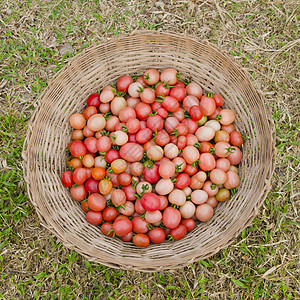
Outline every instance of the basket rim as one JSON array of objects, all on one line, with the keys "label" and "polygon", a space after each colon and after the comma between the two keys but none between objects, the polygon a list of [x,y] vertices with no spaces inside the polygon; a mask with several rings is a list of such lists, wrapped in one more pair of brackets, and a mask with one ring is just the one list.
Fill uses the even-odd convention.
[{"label": "basket rim", "polygon": [[[275,135],[275,125],[270,113],[266,106],[263,93],[258,89],[254,78],[250,79],[250,75],[246,69],[240,67],[238,63],[227,53],[208,41],[201,41],[188,34],[182,34],[171,32],[147,30],[138,30],[127,34],[121,34],[117,36],[109,37],[103,41],[94,43],[93,44],[76,55],[60,70],[49,80],[47,86],[38,98],[39,102],[31,117],[27,122],[28,128],[24,142],[22,154],[23,160],[23,172],[25,181],[27,184],[27,192],[30,200],[36,210],[42,226],[46,228],[50,231],[67,247],[77,251],[86,258],[114,268],[131,269],[147,272],[151,272],[156,271],[151,269],[137,268],[133,266],[121,265],[116,265],[112,263],[104,263],[90,256],[73,244],[69,244],[60,236],[52,225],[45,218],[40,210],[36,201],[30,189],[30,180],[28,175],[29,171],[28,164],[28,154],[30,150],[28,143],[32,135],[34,128],[34,123],[41,109],[41,100],[51,88],[59,78],[72,64],[79,57],[85,55],[90,49],[106,43],[111,40],[116,42],[121,40],[125,37],[133,37],[143,35],[153,35],[154,33],[160,35],[168,35],[176,38],[178,37],[190,39],[197,43],[203,43],[209,45],[229,59],[231,64],[239,67],[248,84],[254,88],[264,105],[264,110],[271,132],[272,154],[269,176],[265,183],[265,189],[260,196],[260,200],[256,202],[254,210],[252,212],[242,225],[222,247],[216,249],[201,259],[204,259],[218,252],[222,248],[226,248],[235,241],[240,232],[250,225],[257,214],[260,207],[266,198],[270,189],[272,177],[275,167],[276,158]],[[166,270],[181,267],[184,265],[180,264],[161,268]],[[194,261],[192,261],[184,263],[185,266]]]}]

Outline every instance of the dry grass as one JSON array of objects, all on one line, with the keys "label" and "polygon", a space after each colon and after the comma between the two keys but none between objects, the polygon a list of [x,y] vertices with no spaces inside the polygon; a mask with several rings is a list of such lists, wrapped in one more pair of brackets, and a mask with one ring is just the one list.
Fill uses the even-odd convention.
[{"label": "dry grass", "polygon": [[[45,1],[0,1],[0,103],[1,107],[0,140],[0,202],[1,206],[0,261],[0,298],[9,299],[154,299],[300,299],[299,270],[299,156],[299,35],[299,2],[291,0],[262,0],[152,1]],[[82,257],[64,247],[47,231],[40,227],[38,219],[26,196],[25,184],[22,180],[22,164],[20,153],[26,128],[24,123],[30,116],[37,104],[37,99],[47,82],[70,58],[94,42],[102,41],[114,35],[131,32],[138,29],[148,29],[181,32],[213,42],[224,51],[231,54],[252,76],[257,86],[264,94],[276,125],[278,158],[273,181],[273,188],[252,225],[243,232],[234,245],[206,260],[176,271],[149,274],[115,270],[85,261]]]}]

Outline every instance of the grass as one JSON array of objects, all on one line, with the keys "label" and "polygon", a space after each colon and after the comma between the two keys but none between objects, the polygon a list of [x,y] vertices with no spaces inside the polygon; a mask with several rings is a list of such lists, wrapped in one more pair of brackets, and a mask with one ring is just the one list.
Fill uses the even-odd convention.
[{"label": "grass", "polygon": [[[299,124],[299,103],[298,99],[299,83],[299,3],[293,0],[209,1],[164,1],[164,5],[150,1],[59,1],[17,0],[13,3],[0,1],[0,119],[0,226],[0,299],[296,299],[300,299],[299,256]],[[207,39],[234,57],[252,76],[257,86],[264,94],[276,126],[277,163],[273,179],[272,189],[251,226],[244,230],[234,244],[210,258],[175,271],[146,274],[132,271],[115,270],[86,260],[75,252],[65,248],[55,237],[42,227],[26,193],[26,185],[23,179],[21,154],[27,122],[36,106],[38,97],[54,74],[64,66],[69,59],[93,43],[102,41],[111,36],[130,32],[138,29],[161,30],[183,32],[201,39]]]}]

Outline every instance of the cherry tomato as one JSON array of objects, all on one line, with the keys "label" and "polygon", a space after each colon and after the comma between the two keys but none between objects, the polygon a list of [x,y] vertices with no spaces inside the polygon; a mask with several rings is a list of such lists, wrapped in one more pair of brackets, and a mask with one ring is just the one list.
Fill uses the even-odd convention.
[{"label": "cherry tomato", "polygon": [[131,230],[129,233],[121,237],[121,240],[124,242],[130,242],[132,239],[133,233]]},{"label": "cherry tomato", "polygon": [[141,200],[141,204],[143,208],[147,211],[154,211],[159,209],[160,205],[160,200],[158,196],[156,194],[152,193],[146,193],[142,196]]},{"label": "cherry tomato", "polygon": [[91,179],[87,180],[84,186],[86,191],[92,193],[99,193],[99,181],[94,179]]},{"label": "cherry tomato", "polygon": [[[142,146],[136,143],[127,143],[120,148],[119,154],[122,158],[128,162],[137,162],[141,160],[143,156],[144,151]],[[151,131],[150,128],[149,130]]]},{"label": "cherry tomato", "polygon": [[192,231],[195,227],[196,223],[195,222],[192,218],[187,218],[189,219],[183,219],[180,224],[182,224],[186,227],[188,232]]},{"label": "cherry tomato", "polygon": [[160,178],[159,169],[160,168],[156,165],[154,165],[150,168],[146,167],[145,169],[144,167],[143,173],[144,179],[148,182],[152,184],[156,183]]},{"label": "cherry tomato", "polygon": [[126,122],[126,127],[128,131],[128,133],[133,134],[138,132],[140,128],[140,121],[138,119],[134,118],[130,119]]},{"label": "cherry tomato", "polygon": [[149,85],[153,85],[157,83],[158,82],[160,77],[159,72],[155,69],[151,68],[151,69],[146,70],[143,77],[144,77],[144,81]]},{"label": "cherry tomato", "polygon": [[183,189],[189,186],[191,181],[190,176],[186,173],[182,173],[180,174],[176,177],[175,177],[177,180],[175,184],[175,187],[179,189]]},{"label": "cherry tomato", "polygon": [[78,158],[74,158],[69,161],[67,161],[67,166],[70,167],[74,170],[77,170],[75,169],[83,167],[83,165],[81,161]]},{"label": "cherry tomato", "polygon": [[122,219],[115,220],[112,226],[112,227],[114,231],[117,236],[121,237],[129,233],[132,229],[132,222],[128,219],[124,219],[126,218]]},{"label": "cherry tomato", "polygon": [[174,240],[179,240],[185,237],[186,233],[187,233],[187,229],[183,224],[179,224],[178,226],[170,231],[170,235],[172,236]]},{"label": "cherry tomato", "polygon": [[124,187],[128,186],[131,182],[132,180],[131,176],[127,173],[124,172],[124,173],[119,174],[117,177],[118,183]]},{"label": "cherry tomato", "polygon": [[171,207],[167,207],[163,212],[163,215],[162,220],[164,225],[168,228],[173,229],[177,227],[180,223],[181,219],[181,215],[179,211],[179,210],[176,209],[170,206]]},{"label": "cherry tomato", "polygon": [[186,96],[186,90],[185,88],[180,86],[175,86],[177,87],[172,88],[170,92],[170,96],[174,97],[177,101],[182,101]]},{"label": "cherry tomato", "polygon": [[148,236],[144,234],[140,233],[141,234],[136,234],[132,239],[133,243],[138,247],[147,247],[149,245],[150,241]]},{"label": "cherry tomato", "polygon": [[120,159],[120,156],[119,151],[112,149],[108,151],[105,156],[106,161],[111,164],[114,160]]},{"label": "cherry tomato", "polygon": [[152,109],[150,105],[143,102],[139,102],[135,107],[136,115],[139,120],[144,120],[149,116],[152,111]]},{"label": "cherry tomato", "polygon": [[92,210],[88,211],[86,215],[86,219],[90,224],[95,225],[99,225],[101,224],[103,219],[102,214],[100,211],[95,211]]},{"label": "cherry tomato", "polygon": [[93,115],[97,114],[97,108],[94,106],[90,106],[88,107],[83,111],[83,115],[86,120],[87,120]]},{"label": "cherry tomato", "polygon": [[111,207],[106,207],[103,211],[103,219],[108,222],[114,221],[118,214],[118,213],[116,209],[117,208]]},{"label": "cherry tomato", "polygon": [[100,95],[96,93],[93,93],[95,94],[91,94],[88,98],[87,100],[87,104],[88,108],[89,106],[93,106],[97,108],[99,107],[100,103]]},{"label": "cherry tomato", "polygon": [[149,116],[147,120],[147,127],[153,131],[153,132],[157,131],[157,132],[162,130],[163,128],[163,119],[158,115],[154,115],[156,116]]},{"label": "cherry tomato", "polygon": [[155,244],[159,244],[163,242],[166,238],[166,236],[165,232],[162,228],[156,227],[154,229],[149,231],[148,234],[148,236],[151,242]]},{"label": "cherry tomato", "polygon": [[230,142],[233,146],[237,146],[238,147],[242,145],[243,143],[243,139],[241,133],[238,131],[233,131],[230,135]]},{"label": "cherry tomato", "polygon": [[138,143],[143,144],[147,142],[151,139],[152,135],[152,133],[151,129],[147,128],[143,128],[138,131],[136,135],[136,139]]},{"label": "cherry tomato", "polygon": [[89,196],[87,201],[88,205],[89,208],[94,211],[102,211],[106,206],[106,202],[105,198],[101,195],[97,193],[94,193]]},{"label": "cherry tomato", "polygon": [[224,103],[224,99],[218,94],[214,94],[213,97],[214,101],[215,99],[216,106],[218,106],[218,107],[223,105]]},{"label": "cherry tomato", "polygon": [[163,101],[162,103],[162,107],[166,109],[167,111],[172,112],[176,112],[179,108],[179,104],[177,100],[176,99],[176,98],[170,96],[166,96]]},{"label": "cherry tomato", "polygon": [[106,222],[102,224],[101,227],[101,232],[105,235],[110,237],[114,237],[113,236],[112,224],[107,222]]},{"label": "cherry tomato", "polygon": [[203,116],[203,112],[200,107],[201,106],[192,106],[190,109],[190,114],[192,119],[196,121],[201,120]]},{"label": "cherry tomato", "polygon": [[160,83],[156,88],[155,93],[157,97],[160,96],[168,96],[170,92],[170,88],[167,84],[163,83]]},{"label": "cherry tomato", "polygon": [[162,118],[164,119],[167,118],[168,114],[168,111],[165,109],[161,107],[157,109],[157,115],[158,115]]},{"label": "cherry tomato", "polygon": [[68,148],[70,152],[73,157],[77,158],[81,156],[83,156],[87,153],[87,149],[83,142],[79,140],[76,140],[69,143]]},{"label": "cherry tomato", "polygon": [[132,228],[133,232],[138,233],[145,233],[149,231],[148,227],[147,227],[149,223],[141,217],[139,216],[137,216],[132,219]]},{"label": "cherry tomato", "polygon": [[203,112],[204,115],[209,116],[213,114],[216,108],[216,104],[214,99],[210,97],[203,95],[200,100],[200,107]]},{"label": "cherry tomato", "polygon": [[116,86],[118,90],[122,92],[126,92],[127,93],[129,85],[134,82],[132,78],[130,76],[126,75],[121,77],[120,77],[118,81],[117,80],[117,84]]},{"label": "cherry tomato", "polygon": [[91,209],[89,209],[87,201],[82,201],[81,203],[81,207],[84,212],[87,212]]},{"label": "cherry tomato", "polygon": [[186,86],[186,88],[187,94],[190,95],[194,96],[199,99],[200,99],[201,95],[202,97],[203,91],[199,84],[195,83],[196,82],[192,82],[190,83]]},{"label": "cherry tomato", "polygon": [[61,177],[62,184],[66,187],[70,187],[74,185],[73,174],[73,173],[69,171],[65,171],[65,173],[64,171]]},{"label": "cherry tomato", "polygon": [[191,119],[185,119],[181,122],[184,124],[188,127],[188,134],[192,134],[193,135],[196,131],[198,129],[198,125],[197,122]]},{"label": "cherry tomato", "polygon": [[86,181],[87,177],[87,173],[85,169],[83,168],[79,168],[75,170],[73,174],[73,179],[75,184],[80,185],[84,183]]},{"label": "cherry tomato", "polygon": [[104,179],[100,181],[99,186],[99,190],[102,195],[106,195],[110,193],[112,189],[112,184],[111,180],[105,179]]},{"label": "cherry tomato", "polygon": [[73,199],[77,201],[82,201],[86,198],[87,194],[87,192],[84,185],[80,185],[76,187],[74,186],[73,185],[70,189],[70,194]]}]

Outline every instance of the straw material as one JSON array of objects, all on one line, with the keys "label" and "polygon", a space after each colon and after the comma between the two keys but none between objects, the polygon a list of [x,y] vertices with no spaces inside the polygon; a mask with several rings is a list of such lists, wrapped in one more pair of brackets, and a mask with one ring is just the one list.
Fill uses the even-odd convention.
[{"label": "straw material", "polygon": [[[56,76],[41,95],[39,105],[28,125],[28,130],[23,153],[25,178],[28,184],[29,197],[35,207],[42,224],[60,239],[65,246],[75,250],[90,260],[112,267],[145,271],[155,271],[178,268],[208,257],[230,244],[246,226],[250,225],[267,195],[274,166],[275,148],[274,125],[265,108],[263,96],[256,91],[247,73],[228,56],[217,50],[215,46],[206,42],[200,42],[183,35],[149,31],[142,31],[115,38],[87,49],[70,61]],[[159,245],[151,245],[145,249],[137,248],[131,243],[124,243],[120,239],[105,237],[101,232],[99,227],[88,224],[78,202],[71,198],[68,190],[61,185],[60,177],[65,168],[66,155],[65,150],[70,140],[71,128],[69,124],[69,118],[73,113],[82,111],[90,94],[117,80],[122,75],[142,74],[147,68],[156,68],[160,70],[173,66],[186,78],[191,78],[207,92],[219,93],[225,100],[225,106],[234,110],[236,114],[236,126],[242,133],[246,133],[247,139],[243,146],[243,159],[240,165],[240,176],[242,181],[237,193],[232,199],[217,206],[214,216],[209,222],[200,224],[182,240],[174,242],[167,241]]]}]

